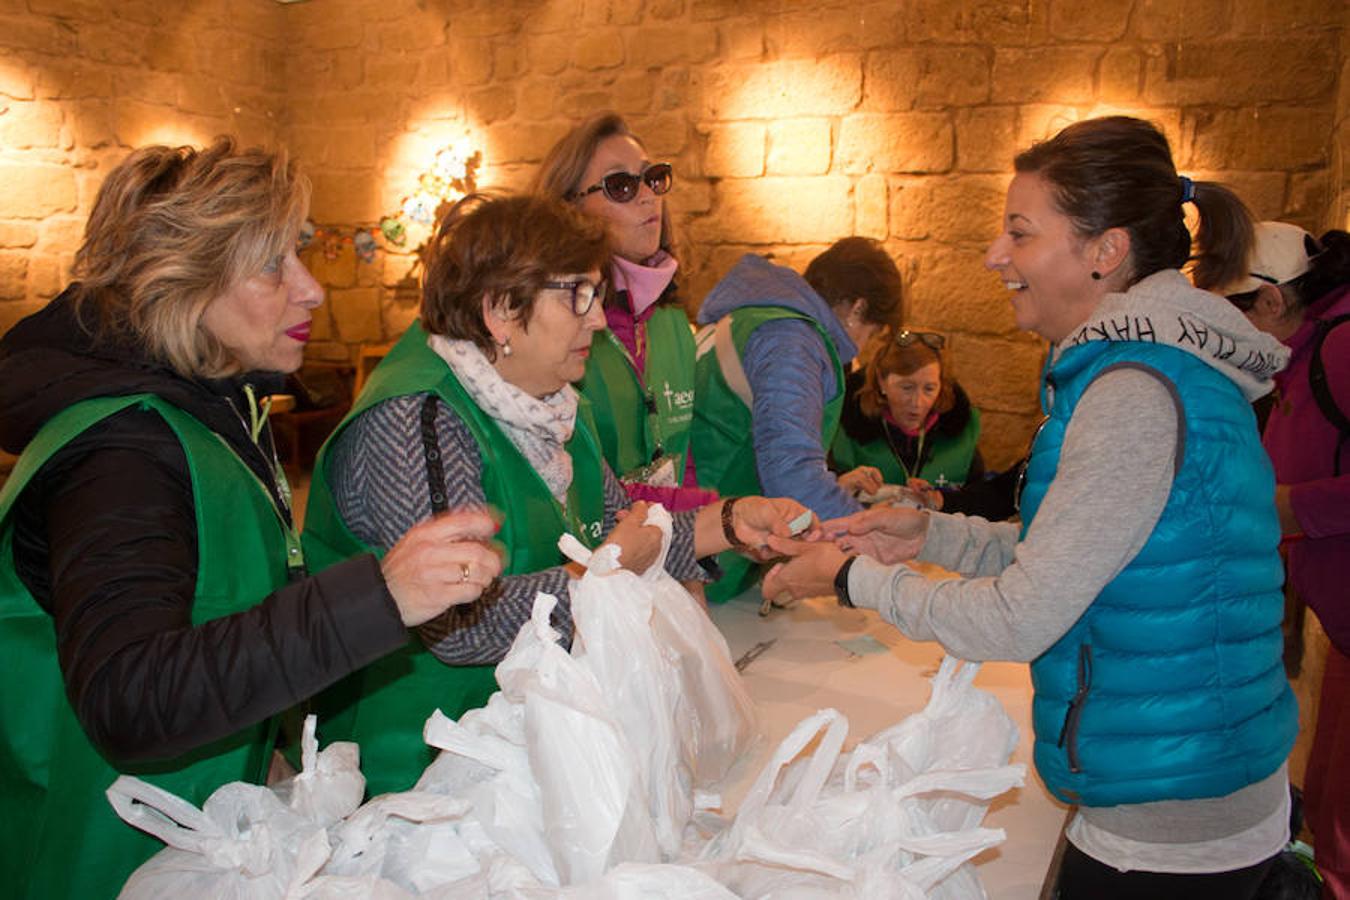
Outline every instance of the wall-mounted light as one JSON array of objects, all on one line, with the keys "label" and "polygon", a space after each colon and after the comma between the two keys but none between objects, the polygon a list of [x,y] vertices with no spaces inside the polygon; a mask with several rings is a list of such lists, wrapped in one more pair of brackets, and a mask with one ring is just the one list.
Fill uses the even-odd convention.
[{"label": "wall-mounted light", "polygon": [[442,148],[435,156],[431,166],[419,177],[416,190],[401,201],[398,212],[384,217],[380,223],[380,229],[388,242],[401,247],[407,243],[410,229],[418,233],[418,245],[422,244],[437,219],[454,203],[475,190],[477,173],[482,161],[482,152],[472,146],[467,137]]}]

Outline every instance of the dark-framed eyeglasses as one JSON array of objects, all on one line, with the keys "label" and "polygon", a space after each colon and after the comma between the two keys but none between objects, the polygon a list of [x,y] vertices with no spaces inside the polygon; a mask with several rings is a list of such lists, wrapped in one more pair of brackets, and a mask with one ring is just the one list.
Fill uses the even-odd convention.
[{"label": "dark-framed eyeglasses", "polygon": [[944,349],[946,341],[945,337],[940,333],[928,331],[914,331],[907,329],[902,329],[894,336],[894,343],[900,347],[907,347],[917,342],[921,343],[935,351],[940,351]]},{"label": "dark-framed eyeglasses", "polygon": [[579,279],[570,281],[553,281],[543,282],[543,289],[568,291],[570,295],[571,310],[578,317],[588,314],[598,298],[603,305],[608,289],[607,281],[603,280],[596,284],[586,279]]},{"label": "dark-framed eyeglasses", "polygon": [[577,200],[601,190],[610,201],[621,204],[629,202],[636,198],[642,184],[646,184],[651,191],[658,196],[667,193],[673,185],[673,166],[668,163],[656,163],[646,167],[640,174],[625,172],[612,172],[601,178],[599,182],[584,189],[570,194],[566,199]]}]

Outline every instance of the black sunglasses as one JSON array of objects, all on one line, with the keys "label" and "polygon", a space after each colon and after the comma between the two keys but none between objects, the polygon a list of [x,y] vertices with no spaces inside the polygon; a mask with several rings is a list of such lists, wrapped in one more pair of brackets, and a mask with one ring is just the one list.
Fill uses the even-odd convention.
[{"label": "black sunglasses", "polygon": [[603,280],[596,284],[584,279],[580,279],[573,281],[552,281],[544,282],[542,288],[547,289],[569,291],[572,312],[579,317],[588,314],[598,298],[603,304],[608,288],[607,281]]},{"label": "black sunglasses", "polygon": [[595,184],[583,190],[571,193],[566,199],[576,200],[601,190],[610,201],[617,203],[628,203],[638,195],[641,185],[645,183],[655,195],[663,195],[669,191],[673,183],[673,169],[670,163],[657,163],[646,167],[640,175],[621,171],[607,174]]},{"label": "black sunglasses", "polygon": [[909,347],[917,341],[935,351],[941,351],[945,346],[945,337],[939,333],[927,331],[912,331],[904,328],[895,335],[894,342],[898,347]]}]

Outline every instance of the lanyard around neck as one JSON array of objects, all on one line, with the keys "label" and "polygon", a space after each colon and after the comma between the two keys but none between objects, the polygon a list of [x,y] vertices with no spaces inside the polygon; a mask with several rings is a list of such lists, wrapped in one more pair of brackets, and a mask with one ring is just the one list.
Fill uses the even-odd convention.
[{"label": "lanyard around neck", "polygon": [[882,426],[883,433],[893,454],[904,473],[907,482],[911,479],[915,478],[923,466],[923,457],[926,435],[926,428],[921,428],[919,432],[913,473],[906,464],[900,450],[896,445],[889,424],[883,419]]}]

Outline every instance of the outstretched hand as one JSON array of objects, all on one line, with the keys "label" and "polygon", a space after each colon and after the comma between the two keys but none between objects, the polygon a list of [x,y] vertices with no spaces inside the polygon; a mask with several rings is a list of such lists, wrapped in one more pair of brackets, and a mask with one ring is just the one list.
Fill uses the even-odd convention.
[{"label": "outstretched hand", "polygon": [[502,570],[502,557],[490,543],[498,525],[485,511],[458,509],[415,524],[385,555],[380,569],[405,626],[412,627],[428,621],[452,606],[475,601]]},{"label": "outstretched hand", "polygon": [[771,567],[763,580],[762,591],[765,597],[774,598],[786,594],[797,600],[834,593],[833,580],[839,569],[851,555],[829,541],[798,541],[775,536],[768,539],[769,546],[778,556],[787,558]]},{"label": "outstretched hand", "polygon": [[891,564],[914,559],[922,549],[927,536],[928,516],[926,512],[906,507],[878,506],[849,516],[826,521],[821,526],[822,536],[833,541],[842,550],[850,554],[867,555],[883,563]]},{"label": "outstretched hand", "polygon": [[[739,499],[732,510],[732,524],[738,538],[751,549],[740,552],[759,563],[775,558],[778,554],[769,543],[772,538],[788,539],[792,536],[791,524],[793,520],[808,512],[806,507],[789,498],[768,498],[756,496],[747,496]],[[807,529],[808,533],[817,527],[818,520],[812,515]]]},{"label": "outstretched hand", "polygon": [[863,465],[855,468],[837,478],[838,485],[852,496],[867,495],[875,494],[885,482],[882,472],[876,467]]}]

